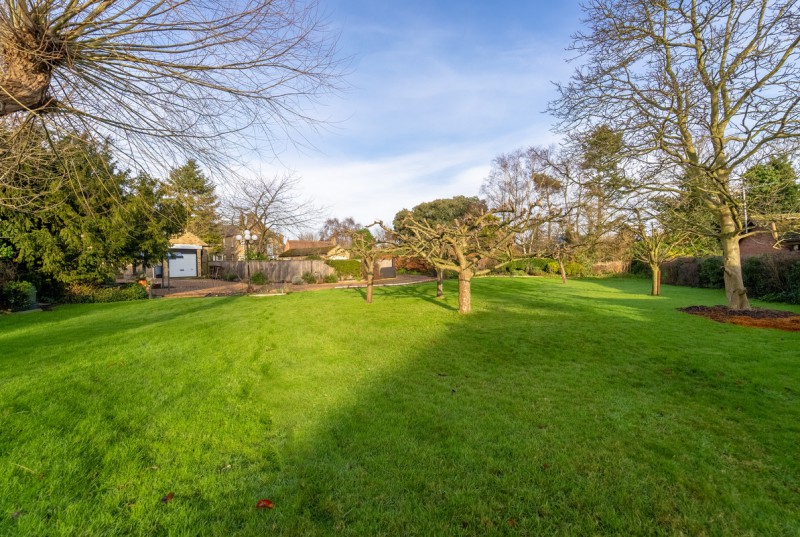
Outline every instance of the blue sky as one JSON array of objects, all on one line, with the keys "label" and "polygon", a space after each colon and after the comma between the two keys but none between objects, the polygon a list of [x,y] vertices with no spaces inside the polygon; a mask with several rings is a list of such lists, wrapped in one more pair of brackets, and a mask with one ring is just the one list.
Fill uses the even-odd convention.
[{"label": "blue sky", "polygon": [[476,194],[496,154],[532,144],[548,144],[557,140],[551,129],[552,120],[544,112],[548,101],[556,97],[551,81],[566,80],[574,67],[565,63],[570,36],[578,29],[580,14],[577,2],[496,1],[441,1],[320,0],[331,27],[340,33],[340,55],[351,58],[346,92],[325,99],[317,109],[317,116],[329,120],[329,125],[318,132],[304,132],[313,148],[287,148],[276,162],[259,165],[263,169],[288,167],[300,176],[306,195],[327,207],[332,217],[352,216],[365,225],[379,218],[390,222],[397,211],[435,198]]}]

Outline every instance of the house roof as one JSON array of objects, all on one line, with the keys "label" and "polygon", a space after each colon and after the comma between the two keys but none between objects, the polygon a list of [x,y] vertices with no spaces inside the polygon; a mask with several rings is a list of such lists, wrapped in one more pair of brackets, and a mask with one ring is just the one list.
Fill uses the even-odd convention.
[{"label": "house roof", "polygon": [[335,240],[318,241],[296,240],[287,240],[285,246],[284,251],[288,251],[297,249],[320,248],[327,248],[328,251],[337,245]]},{"label": "house roof", "polygon": [[209,245],[194,234],[187,231],[182,234],[173,236],[169,240],[171,247],[186,245],[205,247]]}]

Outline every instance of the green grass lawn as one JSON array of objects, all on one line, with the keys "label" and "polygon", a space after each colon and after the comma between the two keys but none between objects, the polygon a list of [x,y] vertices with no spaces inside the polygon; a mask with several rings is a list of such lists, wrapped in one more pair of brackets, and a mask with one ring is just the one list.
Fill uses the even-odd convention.
[{"label": "green grass lawn", "polygon": [[[64,306],[53,311],[0,317],[0,535],[561,535],[799,535],[800,524],[800,334],[725,325],[675,311],[680,306],[723,303],[722,292],[665,286],[663,297],[649,297],[647,280],[590,280],[569,282],[540,278],[480,279],[473,283],[473,315],[458,316],[455,282],[447,282],[445,301],[435,300],[433,285],[376,289],[375,304],[365,305],[361,290],[336,290],[275,297],[239,297]],[[260,497],[273,500],[274,510],[256,510]]]}]

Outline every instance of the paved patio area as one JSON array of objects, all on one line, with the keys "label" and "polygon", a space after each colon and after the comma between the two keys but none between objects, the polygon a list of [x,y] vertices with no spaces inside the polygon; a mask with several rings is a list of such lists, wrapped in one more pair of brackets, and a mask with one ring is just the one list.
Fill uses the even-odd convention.
[{"label": "paved patio area", "polygon": [[[170,288],[153,288],[153,297],[176,298],[222,296],[242,294],[247,293],[247,282],[230,282],[222,280],[193,278],[173,278],[170,282]],[[299,292],[338,288],[353,288],[366,287],[366,282],[353,280],[327,284],[305,284],[301,285],[287,284],[272,284],[261,286],[252,286],[250,293],[256,294],[279,293],[284,291]],[[432,281],[436,281],[433,277],[417,275],[399,275],[395,278],[375,280],[375,286],[408,285]]]}]

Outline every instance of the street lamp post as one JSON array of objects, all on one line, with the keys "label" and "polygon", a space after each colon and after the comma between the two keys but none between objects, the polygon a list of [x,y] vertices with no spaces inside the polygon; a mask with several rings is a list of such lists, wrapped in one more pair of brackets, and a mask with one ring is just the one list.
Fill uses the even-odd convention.
[{"label": "street lamp post", "polygon": [[236,235],[236,240],[243,243],[245,246],[245,257],[246,271],[248,283],[247,290],[249,292],[251,288],[251,277],[249,263],[250,257],[249,253],[250,241],[256,241],[258,237],[256,234],[251,234],[249,230],[245,229],[242,234]]}]

